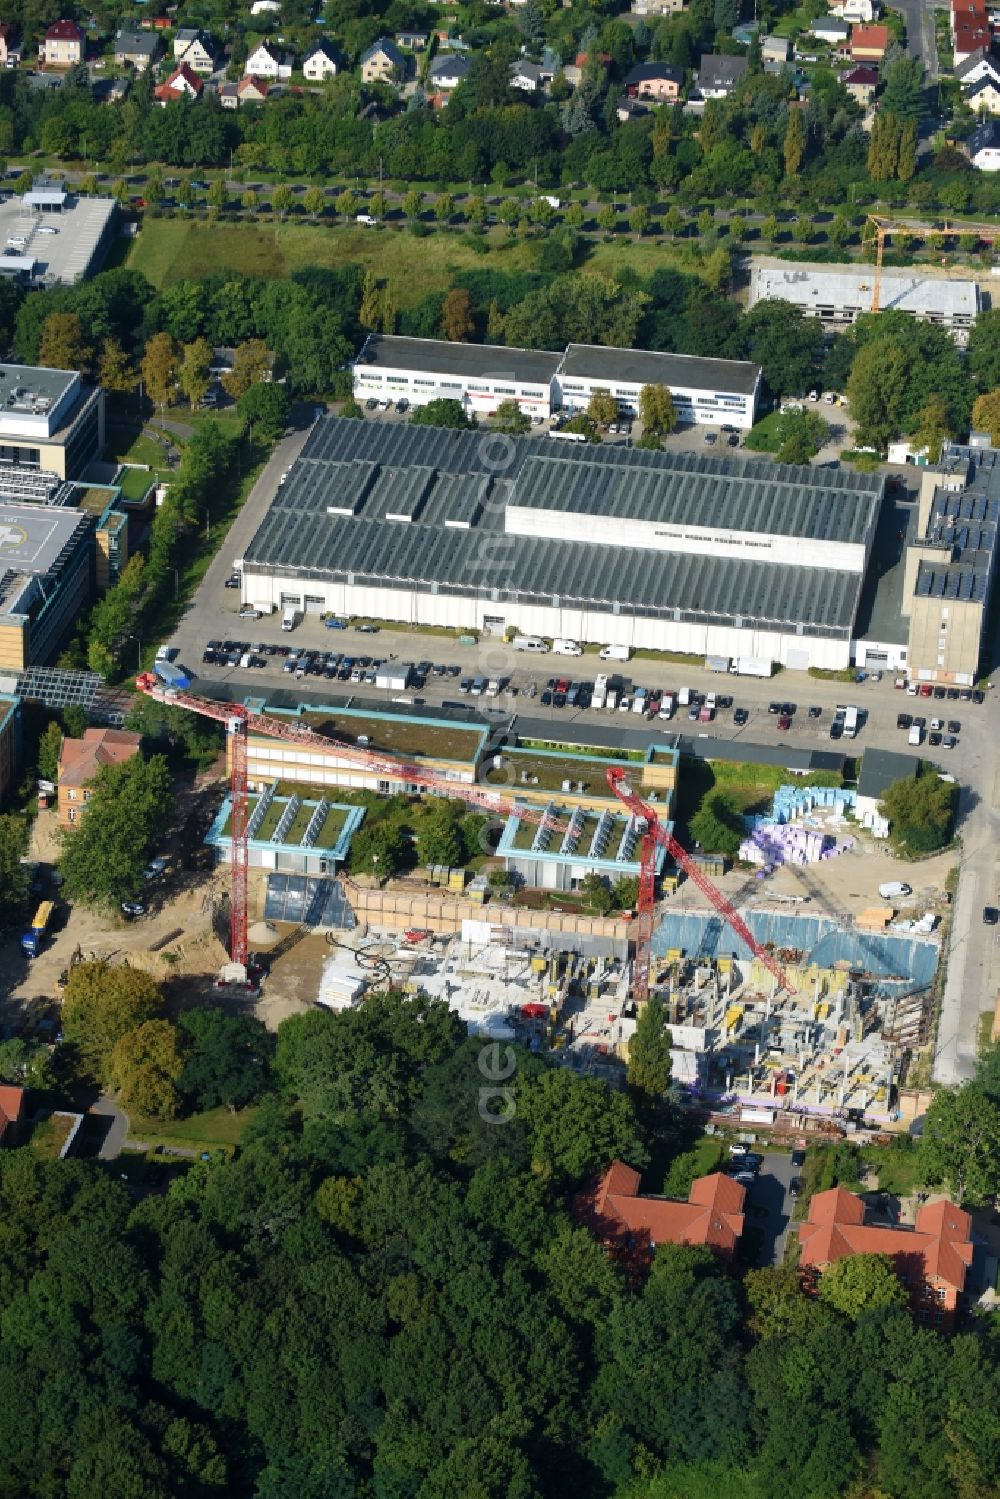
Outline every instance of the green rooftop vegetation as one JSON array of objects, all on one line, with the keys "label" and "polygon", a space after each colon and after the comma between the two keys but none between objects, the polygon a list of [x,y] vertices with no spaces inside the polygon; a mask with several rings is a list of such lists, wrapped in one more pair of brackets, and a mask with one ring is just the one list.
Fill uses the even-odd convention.
[{"label": "green rooftop vegetation", "polygon": [[409,719],[361,715],[339,716],[324,712],[307,712],[301,715],[301,721],[328,735],[356,744],[359,738],[367,738],[368,742],[363,748],[374,751],[384,751],[398,756],[461,761],[471,764],[476,757],[482,738],[481,730],[454,725]]},{"label": "green rooftop vegetation", "polygon": [[[315,841],[314,848],[331,850],[335,847],[342,833],[348,813],[340,809],[330,808]],[[270,842],[288,803],[287,799],[276,796],[266,811],[260,826],[254,834],[254,841]],[[296,846],[300,844],[316,808],[316,802],[304,801],[290,828],[281,841],[284,845]],[[221,833],[223,840],[230,835],[231,818],[227,818]],[[249,813],[251,817],[259,801],[258,797],[250,798]]]}]

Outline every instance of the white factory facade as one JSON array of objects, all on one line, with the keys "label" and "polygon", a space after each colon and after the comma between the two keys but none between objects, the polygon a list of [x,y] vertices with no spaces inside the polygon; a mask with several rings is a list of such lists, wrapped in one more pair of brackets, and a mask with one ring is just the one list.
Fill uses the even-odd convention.
[{"label": "white factory facade", "polygon": [[356,400],[405,401],[415,407],[443,397],[457,400],[473,415],[490,415],[505,400],[515,400],[527,415],[545,420],[557,410],[583,411],[595,390],[608,390],[616,399],[620,414],[636,417],[643,385],[662,385],[670,390],[681,422],[731,426],[746,430],[753,426],[760,389],[760,367],[746,362],[571,343],[563,353],[371,334],[353,365]]},{"label": "white factory facade", "polygon": [[277,609],[378,619],[503,636],[505,632],[703,655],[762,657],[792,668],[849,666],[852,633],[884,488],[880,477],[804,467],[765,468],[745,458],[559,444],[426,427],[326,419],[318,423],[242,558],[244,601]]}]

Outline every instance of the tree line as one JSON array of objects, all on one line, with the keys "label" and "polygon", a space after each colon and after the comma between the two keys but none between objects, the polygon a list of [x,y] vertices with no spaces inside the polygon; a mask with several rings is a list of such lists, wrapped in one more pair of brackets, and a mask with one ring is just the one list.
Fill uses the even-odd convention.
[{"label": "tree line", "polygon": [[669,1074],[669,1039],[652,1009],[622,1093],[514,1046],[497,1057],[440,1002],[384,993],[341,1015],[318,1009],[286,1020],[272,1039],[254,1020],[203,1009],[167,1019],[154,983],[133,970],[84,963],[71,971],[64,1014],[66,1041],[81,1071],[120,1086],[139,1109],[257,1104],[235,1157],[193,1161],[168,1189],[131,1195],[115,1171],[86,1160],[41,1163],[26,1148],[0,1154],[0,1479],[5,1493],[144,1499],[238,1493],[261,1499],[347,1499],[375,1494],[426,1499],[543,1499],[572,1491],[596,1499],[683,1499],[796,1492],[813,1499],[875,1491],[892,1499],[984,1499],[1000,1484],[1000,1366],[993,1322],[948,1340],[916,1324],[900,1304],[900,1286],[878,1256],[845,1262],[818,1297],[807,1296],[790,1268],[727,1275],[708,1250],[664,1246],[637,1282],[571,1216],[572,1193],[614,1157],[642,1168],[675,1154],[682,1136],[661,1093]]}]

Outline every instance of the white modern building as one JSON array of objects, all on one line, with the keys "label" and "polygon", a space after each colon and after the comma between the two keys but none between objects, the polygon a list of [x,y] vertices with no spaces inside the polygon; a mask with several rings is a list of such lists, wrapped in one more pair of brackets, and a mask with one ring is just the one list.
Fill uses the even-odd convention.
[{"label": "white modern building", "polygon": [[[751,277],[749,307],[766,300],[784,300],[800,308],[806,316],[815,317],[829,327],[841,327],[855,322],[859,316],[872,312],[875,269],[844,271],[817,266],[799,265],[779,268],[755,265]],[[931,279],[914,274],[882,273],[879,309],[899,311],[947,329],[962,347],[967,343],[969,330],[980,309],[979,288],[974,280]]]},{"label": "white modern building", "polygon": [[397,401],[402,397],[415,407],[439,398],[459,400],[471,413],[486,415],[495,411],[502,401],[514,399],[527,414],[547,418],[552,412],[553,381],[562,356],[558,353],[407,337],[371,334],[354,363],[354,394],[359,403],[371,398]]},{"label": "white modern building", "polygon": [[771,468],[748,458],[559,443],[535,438],[327,418],[317,423],[241,559],[244,601],[312,612],[382,619],[504,636],[505,632],[702,655],[762,657],[796,669],[848,667],[857,610],[883,494],[882,477],[808,467]]},{"label": "white modern building", "polygon": [[514,399],[527,414],[545,418],[557,409],[584,410],[595,390],[608,390],[614,397],[622,414],[637,415],[642,386],[657,383],[669,387],[681,422],[735,426],[746,430],[753,425],[762,380],[759,366],[743,362],[571,343],[563,353],[371,334],[354,363],[354,393],[357,401],[406,399],[413,406],[444,397],[460,401],[472,414],[489,415],[504,400]]},{"label": "white modern building", "polygon": [[662,385],[670,390],[679,419],[684,423],[734,426],[745,430],[753,426],[761,381],[761,368],[749,362],[703,358],[676,354],[578,344],[569,344],[556,373],[557,397],[553,404],[572,410],[584,410],[595,390],[609,390],[623,415],[638,415],[640,393],[644,385]]}]

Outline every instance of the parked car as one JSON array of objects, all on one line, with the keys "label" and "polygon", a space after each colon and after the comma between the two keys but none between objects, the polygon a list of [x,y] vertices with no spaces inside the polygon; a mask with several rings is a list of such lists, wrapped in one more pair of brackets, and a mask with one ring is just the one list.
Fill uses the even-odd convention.
[{"label": "parked car", "polygon": [[135,919],[146,915],[146,907],[141,901],[135,900],[126,900],[121,903],[121,910],[124,915],[130,919]]},{"label": "parked car", "polygon": [[997,908],[993,906],[988,905],[983,908],[983,923],[989,926],[995,926],[1000,918]]},{"label": "parked car", "polygon": [[748,722],[749,716],[748,710],[742,707],[737,707],[734,712],[734,724],[738,726],[743,726]]},{"label": "parked car", "polygon": [[226,589],[240,589],[242,582],[241,574],[237,571],[234,571],[226,580],[225,585]]}]

